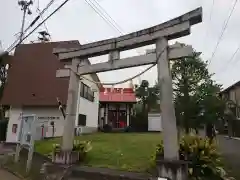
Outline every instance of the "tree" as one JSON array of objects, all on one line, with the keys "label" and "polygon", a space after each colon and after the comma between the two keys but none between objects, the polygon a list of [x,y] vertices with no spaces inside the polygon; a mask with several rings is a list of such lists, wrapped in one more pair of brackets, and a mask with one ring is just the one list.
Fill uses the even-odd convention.
[{"label": "tree", "polygon": [[217,84],[211,80],[211,75],[208,71],[207,67],[207,63],[203,61],[200,57],[200,53],[194,52],[192,57],[183,58],[172,62],[172,73],[173,83],[174,99],[177,121],[178,125],[184,127],[186,133],[189,133],[190,129],[193,128],[197,130],[201,125],[205,124],[212,123],[219,118],[223,114],[224,110],[224,104],[221,100],[217,95],[220,90],[221,86]]},{"label": "tree", "polygon": [[[10,56],[8,55],[3,55],[5,56],[1,56],[0,59],[0,99],[2,98],[4,89],[5,87],[5,85],[7,81],[7,74],[8,66],[8,62],[10,58]],[[2,105],[0,105],[0,119],[3,119],[4,117],[4,108],[3,110]]]},{"label": "tree", "polygon": [[159,98],[159,88],[157,82],[153,87],[149,87],[149,82],[147,80],[143,80],[140,85],[135,85],[136,89],[135,93],[137,98],[139,98],[142,105],[142,112],[145,113],[149,111],[151,107],[155,107],[158,104],[157,101]]}]

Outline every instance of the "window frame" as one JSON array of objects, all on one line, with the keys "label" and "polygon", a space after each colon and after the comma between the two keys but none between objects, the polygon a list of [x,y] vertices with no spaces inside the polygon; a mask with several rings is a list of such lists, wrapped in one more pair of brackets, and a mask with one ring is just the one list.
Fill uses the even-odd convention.
[{"label": "window frame", "polygon": [[[78,114],[78,126],[86,126],[87,119],[87,115],[83,114]],[[80,117],[85,118],[83,120],[81,119],[80,118]],[[81,121],[80,122],[80,120],[81,120]],[[83,121],[85,122],[82,122]]]},{"label": "window frame", "polygon": [[94,102],[94,97],[95,99],[94,94],[94,93],[89,86],[82,82],[81,81],[80,90],[80,97],[81,97],[88,100],[92,102]]}]

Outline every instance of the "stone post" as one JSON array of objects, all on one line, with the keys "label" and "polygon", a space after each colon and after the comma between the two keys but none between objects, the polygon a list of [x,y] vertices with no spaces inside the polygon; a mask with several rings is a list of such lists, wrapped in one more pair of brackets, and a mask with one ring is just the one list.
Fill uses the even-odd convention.
[{"label": "stone post", "polygon": [[77,68],[80,62],[80,60],[76,58],[72,60],[72,64],[71,68],[69,84],[68,92],[68,96],[66,114],[66,118],[64,121],[64,128],[62,146],[62,150],[61,148],[64,158],[64,160],[67,164],[72,162],[70,162],[72,158],[70,157],[72,153],[71,153],[73,146],[74,134],[76,115],[78,98],[79,78],[77,74],[74,72],[77,72]]},{"label": "stone post", "polygon": [[157,159],[157,163],[158,177],[170,178],[172,180],[187,180],[187,164],[183,161],[179,161],[179,156],[178,137],[176,121],[175,112],[173,101],[173,93],[171,73],[169,66],[168,51],[167,46],[168,48],[168,42],[166,38],[159,38],[156,43],[156,55],[158,59],[157,65],[158,73],[158,81],[160,85],[160,103],[163,131],[164,158],[165,159]]}]

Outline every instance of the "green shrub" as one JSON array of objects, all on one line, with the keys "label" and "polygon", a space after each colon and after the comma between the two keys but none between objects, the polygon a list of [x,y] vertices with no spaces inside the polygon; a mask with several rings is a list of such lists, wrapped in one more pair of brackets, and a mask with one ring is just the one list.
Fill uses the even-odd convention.
[{"label": "green shrub", "polygon": [[[189,174],[189,178],[193,180],[225,180],[229,179],[227,176],[226,171],[224,170],[222,161],[215,142],[210,144],[208,138],[202,138],[198,136],[194,135],[185,135],[187,136],[183,136],[180,140],[179,147],[179,156],[180,160],[189,161],[188,170]],[[159,159],[163,158],[164,154],[164,152],[163,143],[161,143],[156,146],[156,151],[152,157],[155,163],[157,159]]]},{"label": "green shrub", "polygon": [[[92,146],[90,141],[81,141],[75,140],[73,145],[73,149],[71,150],[76,151],[80,152],[79,153],[80,159],[78,160],[83,161],[87,158],[86,157],[87,154],[90,150],[91,152]],[[60,144],[53,144],[53,152],[56,152],[61,150],[61,148]]]},{"label": "green shrub", "polygon": [[131,116],[130,121],[130,125],[133,131],[140,132],[147,132],[148,130],[148,115],[143,113],[137,113],[136,116]]}]

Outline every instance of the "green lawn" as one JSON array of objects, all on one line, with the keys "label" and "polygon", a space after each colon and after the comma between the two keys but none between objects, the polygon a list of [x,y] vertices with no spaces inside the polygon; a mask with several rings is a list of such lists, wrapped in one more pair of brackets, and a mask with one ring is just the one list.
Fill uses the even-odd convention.
[{"label": "green lawn", "polygon": [[[89,152],[88,157],[88,161],[87,159],[86,165],[98,167],[106,167],[116,169],[128,170],[133,171],[145,171],[149,168],[151,164],[150,160],[151,156],[154,152],[156,144],[160,142],[161,138],[160,133],[108,133],[110,134],[104,133],[95,133],[97,134],[84,135],[80,137],[76,137],[76,139],[81,140],[88,140],[92,142],[93,149]],[[54,139],[41,141],[36,142],[35,150],[43,154],[47,154],[51,152],[53,143],[59,143],[61,139]]]}]

